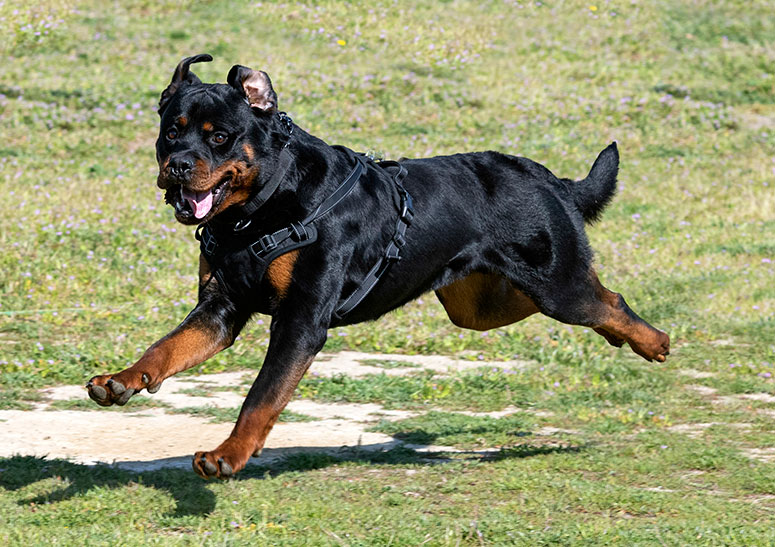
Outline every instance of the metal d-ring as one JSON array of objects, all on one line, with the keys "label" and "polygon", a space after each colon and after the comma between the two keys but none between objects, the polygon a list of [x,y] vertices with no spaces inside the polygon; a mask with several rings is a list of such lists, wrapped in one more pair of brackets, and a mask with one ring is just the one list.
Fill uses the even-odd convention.
[{"label": "metal d-ring", "polygon": [[251,224],[252,220],[253,219],[240,219],[235,225],[233,229],[236,232],[240,231],[246,228]]}]

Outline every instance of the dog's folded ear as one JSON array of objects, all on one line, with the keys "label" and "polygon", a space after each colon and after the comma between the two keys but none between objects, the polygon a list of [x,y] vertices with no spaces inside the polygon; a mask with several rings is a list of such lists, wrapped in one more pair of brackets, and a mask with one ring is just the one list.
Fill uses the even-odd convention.
[{"label": "dog's folded ear", "polygon": [[256,108],[264,112],[270,113],[277,111],[277,96],[273,88],[268,74],[262,71],[256,71],[240,65],[234,65],[230,71],[227,78],[228,84],[245,94],[251,108]]},{"label": "dog's folded ear", "polygon": [[160,98],[158,111],[160,115],[171,99],[183,84],[200,84],[201,80],[194,74],[188,71],[191,64],[201,62],[209,62],[213,60],[212,56],[208,54],[200,54],[194,56],[185,58],[177,65],[171,81],[169,85],[162,93]]}]

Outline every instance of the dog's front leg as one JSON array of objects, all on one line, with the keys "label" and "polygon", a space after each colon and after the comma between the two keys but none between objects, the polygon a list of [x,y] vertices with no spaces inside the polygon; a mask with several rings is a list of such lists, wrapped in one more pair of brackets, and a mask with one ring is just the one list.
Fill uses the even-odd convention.
[{"label": "dog's front leg", "polygon": [[150,347],[134,365],[118,373],[95,376],[86,385],[90,397],[101,406],[124,405],[132,395],[143,389],[155,394],[163,380],[181,371],[201,363],[231,345],[249,317],[249,313],[239,308],[223,295],[214,281],[200,289],[199,303],[178,327]]},{"label": "dog's front leg", "polygon": [[285,321],[275,318],[272,323],[270,342],[264,363],[244,402],[237,422],[229,437],[212,452],[196,452],[192,464],[195,472],[205,478],[227,478],[243,468],[251,455],[257,455],[264,445],[265,440],[281,412],[291,398],[299,382],[326,340],[326,326],[311,326],[308,321]]}]

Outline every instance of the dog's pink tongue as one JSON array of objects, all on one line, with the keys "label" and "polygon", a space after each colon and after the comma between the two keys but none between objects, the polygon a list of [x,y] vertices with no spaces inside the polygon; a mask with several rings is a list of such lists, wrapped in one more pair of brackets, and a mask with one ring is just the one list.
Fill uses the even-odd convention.
[{"label": "dog's pink tongue", "polygon": [[207,215],[212,206],[213,199],[213,195],[211,191],[201,192],[189,191],[183,188],[182,193],[183,198],[187,200],[194,212],[194,216],[198,219],[200,219]]}]

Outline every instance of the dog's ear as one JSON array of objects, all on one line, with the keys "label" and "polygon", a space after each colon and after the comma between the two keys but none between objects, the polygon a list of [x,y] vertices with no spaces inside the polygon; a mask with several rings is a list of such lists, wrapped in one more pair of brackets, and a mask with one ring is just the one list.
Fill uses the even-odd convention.
[{"label": "dog's ear", "polygon": [[200,54],[183,59],[177,66],[175,70],[171,81],[169,85],[162,93],[160,98],[158,111],[160,115],[171,99],[183,84],[201,84],[201,80],[194,74],[188,71],[191,64],[201,62],[209,62],[213,60],[212,56],[208,54]]},{"label": "dog's ear", "polygon": [[256,108],[264,112],[270,113],[277,111],[277,96],[273,88],[268,74],[262,71],[256,71],[240,65],[234,65],[230,71],[227,78],[227,82],[236,89],[245,94],[251,108]]}]

